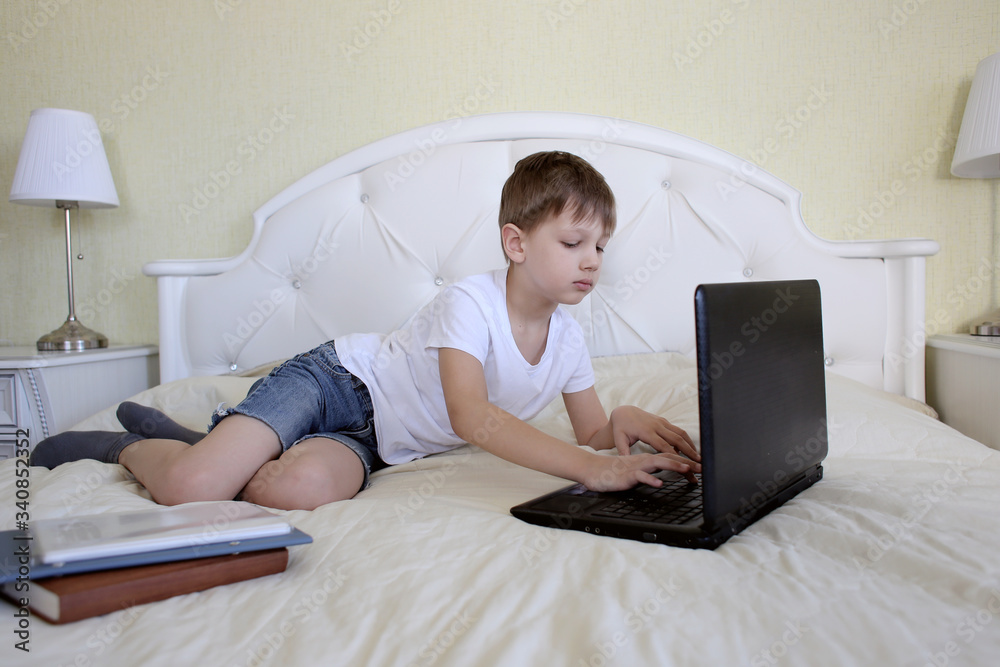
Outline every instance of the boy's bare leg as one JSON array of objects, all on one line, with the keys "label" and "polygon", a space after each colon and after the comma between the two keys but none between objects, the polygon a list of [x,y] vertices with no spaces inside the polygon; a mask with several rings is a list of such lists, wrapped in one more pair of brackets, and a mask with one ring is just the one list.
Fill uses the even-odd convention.
[{"label": "boy's bare leg", "polygon": [[281,451],[280,441],[272,429],[261,421],[235,413],[225,418],[202,440],[193,446],[180,441],[157,439],[139,441],[128,446],[120,453],[119,460],[149,491],[155,501],[165,505],[173,505],[186,502],[233,499],[264,464],[276,458]]},{"label": "boy's bare leg", "polygon": [[253,503],[279,509],[304,509],[311,510],[328,503],[351,498],[358,493],[364,481],[364,467],[357,454],[352,450],[338,441],[319,436],[302,441],[286,451],[278,458],[264,464],[245,487],[241,499]]}]

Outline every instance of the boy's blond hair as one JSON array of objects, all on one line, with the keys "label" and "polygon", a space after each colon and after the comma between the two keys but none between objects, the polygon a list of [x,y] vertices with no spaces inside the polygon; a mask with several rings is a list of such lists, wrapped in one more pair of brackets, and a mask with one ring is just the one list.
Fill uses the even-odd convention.
[{"label": "boy's blond hair", "polygon": [[594,219],[600,221],[609,236],[614,230],[616,223],[616,209],[614,196],[604,177],[585,160],[575,155],[560,150],[533,154],[520,160],[502,190],[499,215],[499,224],[501,229],[507,224],[512,224],[528,234],[540,223],[561,213],[568,208],[576,223]]}]

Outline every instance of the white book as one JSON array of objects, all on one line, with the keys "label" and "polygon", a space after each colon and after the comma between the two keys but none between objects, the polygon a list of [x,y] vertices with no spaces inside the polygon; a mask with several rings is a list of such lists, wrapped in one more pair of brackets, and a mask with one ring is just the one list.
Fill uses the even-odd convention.
[{"label": "white book", "polygon": [[292,525],[284,518],[251,504],[234,501],[195,503],[146,510],[109,513],[32,521],[29,531],[33,540],[32,553],[44,563],[63,563],[86,559],[142,553],[181,547],[191,547],[286,534],[292,530]]}]

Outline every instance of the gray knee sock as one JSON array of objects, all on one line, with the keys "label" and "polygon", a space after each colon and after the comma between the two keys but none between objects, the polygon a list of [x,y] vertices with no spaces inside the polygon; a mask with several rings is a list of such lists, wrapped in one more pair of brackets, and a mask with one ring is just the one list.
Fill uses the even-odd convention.
[{"label": "gray knee sock", "polygon": [[31,465],[52,468],[64,463],[85,459],[92,459],[108,463],[118,463],[118,458],[122,450],[129,445],[144,439],[141,435],[125,432],[85,431],[68,431],[47,438],[38,443],[31,452],[29,460]]},{"label": "gray knee sock", "polygon": [[175,421],[158,409],[127,401],[120,404],[116,413],[118,420],[127,431],[149,438],[178,440],[193,445],[205,437],[205,433],[186,428]]}]

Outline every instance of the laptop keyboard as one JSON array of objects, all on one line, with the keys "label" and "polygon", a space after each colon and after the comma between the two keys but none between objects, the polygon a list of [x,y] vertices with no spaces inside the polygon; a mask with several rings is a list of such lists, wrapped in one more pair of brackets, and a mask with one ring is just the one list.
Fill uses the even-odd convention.
[{"label": "laptop keyboard", "polygon": [[660,488],[645,486],[623,493],[620,499],[590,513],[595,516],[652,522],[667,524],[684,524],[701,517],[703,504],[700,485],[691,483],[681,476],[676,479],[667,479]]}]

